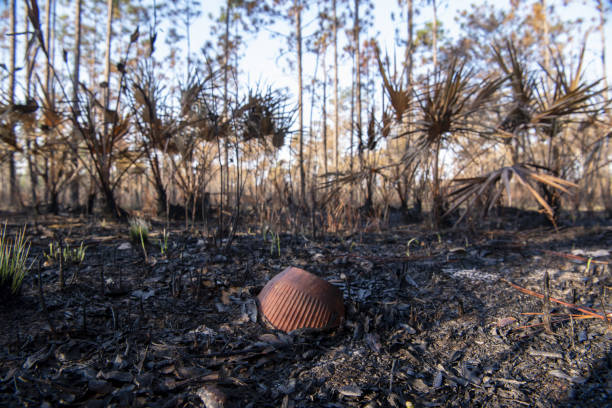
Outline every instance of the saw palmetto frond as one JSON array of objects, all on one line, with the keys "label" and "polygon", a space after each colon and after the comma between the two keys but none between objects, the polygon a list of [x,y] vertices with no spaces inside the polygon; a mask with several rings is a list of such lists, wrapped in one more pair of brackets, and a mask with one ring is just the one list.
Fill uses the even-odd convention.
[{"label": "saw palmetto frond", "polygon": [[458,178],[452,181],[459,186],[448,195],[451,205],[445,216],[453,212],[462,204],[466,203],[466,210],[456,223],[461,222],[467,214],[473,210],[478,199],[484,202],[484,211],[482,215],[486,215],[494,206],[505,190],[509,205],[512,203],[511,182],[513,178],[517,180],[519,185],[525,189],[537,202],[551,222],[555,225],[554,212],[551,206],[533,186],[532,182],[551,187],[567,194],[573,194],[569,189],[579,187],[574,183],[552,175],[536,171],[524,164],[518,164],[501,168],[490,172],[478,177],[466,178]]}]

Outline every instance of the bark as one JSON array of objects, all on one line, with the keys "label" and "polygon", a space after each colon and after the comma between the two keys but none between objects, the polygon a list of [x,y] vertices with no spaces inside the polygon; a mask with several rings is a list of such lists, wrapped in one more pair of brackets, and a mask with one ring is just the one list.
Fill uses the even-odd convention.
[{"label": "bark", "polygon": [[[125,211],[118,206],[114,194],[114,190],[111,184],[112,158],[109,149],[113,149],[113,143],[102,143],[99,159],[100,163],[96,163],[101,191],[105,201],[105,205],[107,212],[117,219],[123,219],[127,217]],[[111,70],[110,61],[110,57],[112,50],[112,30],[114,7],[113,0],[107,0],[106,44],[105,59],[105,68],[104,75],[106,86],[104,90],[104,109],[108,110],[109,106],[110,92],[110,76]],[[109,122],[103,114],[104,126],[103,137],[106,142],[110,137]]]},{"label": "bark", "polygon": [[[80,59],[81,37],[81,0],[75,0],[75,34],[74,57],[73,87],[72,91],[73,115],[78,116],[78,112],[79,108],[78,103],[78,90],[80,75]],[[73,152],[72,165],[77,169],[78,163],[78,150],[79,138],[78,129],[75,125],[73,129],[72,144],[73,142]],[[76,176],[71,184],[71,201],[73,206],[78,207],[79,203],[79,178]]]},{"label": "bark", "polygon": [[[32,149],[32,140],[28,139],[26,142],[27,153],[26,158],[28,165],[28,170],[30,182],[30,187],[32,206],[36,213],[38,213],[38,200],[36,191],[38,184],[38,178],[35,169],[34,160],[37,159],[33,156]],[[29,19],[26,13],[25,24],[25,42],[24,40],[25,47],[24,54],[26,57],[26,72],[25,81],[26,101],[31,100],[31,82],[33,67],[34,57],[30,52],[28,44],[30,40],[29,28]]]},{"label": "bark", "polygon": [[155,189],[157,193],[157,214],[161,216],[165,215],[167,210],[167,193],[163,183],[162,175],[161,170],[161,166],[156,153],[151,151],[148,147],[145,147],[145,153],[149,162],[151,165],[151,170],[153,178]]},{"label": "bark", "polygon": [[328,160],[327,137],[328,139],[327,130],[327,105],[326,107],[327,99],[327,78],[326,53],[326,45],[323,51],[323,113],[323,149],[324,169],[326,176],[326,180],[327,182],[328,166]]},{"label": "bark", "polygon": [[296,30],[297,50],[298,88],[298,113],[299,127],[298,131],[299,143],[299,155],[300,177],[300,189],[301,201],[305,202],[306,197],[305,190],[305,179],[303,143],[303,98],[302,65],[302,41],[301,18],[301,2],[298,0],[294,0],[294,6]]},{"label": "bark", "polygon": [[605,16],[605,3],[601,0],[597,0],[597,9],[599,13],[599,26],[601,46],[601,51],[602,77],[604,89],[604,96],[607,101],[608,99],[608,83],[607,76],[606,53],[606,49],[605,26],[606,21]]},{"label": "bark", "polygon": [[354,20],[354,37],[356,49],[356,97],[357,131],[359,146],[358,154],[359,152],[360,162],[362,159],[363,144],[362,135],[362,118],[361,113],[362,109],[361,100],[361,64],[360,41],[360,32],[359,9],[360,0],[355,0],[354,5],[355,9]]},{"label": "bark", "polygon": [[[407,19],[408,39],[407,50],[408,56],[407,60],[408,64],[407,69],[407,91],[412,101],[413,90],[414,48],[414,5],[413,0],[407,0]],[[411,184],[408,179],[414,180],[414,177],[407,174],[411,173],[414,174],[414,172],[405,171],[405,180],[403,192],[404,196],[402,203],[407,203]],[[412,129],[412,110],[409,108],[406,118],[405,128],[409,133]],[[415,210],[421,206],[417,204],[421,202],[422,198],[418,196],[417,189],[412,188]],[[409,138],[405,138],[404,152],[407,152],[410,147]]]},{"label": "bark", "polygon": [[334,53],[334,125],[335,147],[335,168],[337,173],[339,170],[339,165],[338,161],[339,157],[339,103],[338,96],[339,98],[338,87],[338,52],[337,33],[338,29],[337,8],[337,0],[333,0],[333,31]]},{"label": "bark", "polygon": [[111,47],[112,33],[112,29],[114,6],[113,0],[107,0],[107,11],[106,34],[105,57],[104,67],[105,65],[104,74],[104,80],[106,83],[105,97],[104,106],[106,110],[108,108],[110,83],[110,73],[111,69],[110,64]]},{"label": "bark", "polygon": [[439,160],[439,158],[441,147],[441,137],[439,136],[435,144],[434,151],[433,179],[432,198],[433,196],[432,215],[433,226],[436,228],[440,227],[441,223],[441,217],[443,213],[443,203],[440,188]]},{"label": "bark", "polygon": [[433,61],[434,73],[437,68],[437,5],[436,0],[432,0],[433,10],[433,22],[432,31],[433,29],[432,36],[432,45]]},{"label": "bark", "polygon": [[[542,21],[543,26],[544,56],[544,67],[547,72],[551,74],[550,57],[550,48],[549,27],[548,18],[547,20],[546,0],[540,0],[541,6],[542,7],[543,23]],[[546,81],[548,86],[549,92],[552,92],[552,82],[550,76],[546,75]]]},{"label": "bark", "polygon": [[[224,45],[224,98],[223,102],[224,104],[223,113],[226,121],[228,118],[228,79],[229,57],[229,34],[230,24],[231,4],[231,0],[227,0],[226,7],[225,32]],[[226,202],[228,207],[230,202],[229,185],[229,149],[227,141],[223,142],[226,167],[225,168],[225,184],[226,182],[225,190],[227,198]],[[223,199],[222,195],[221,199]]]},{"label": "bark", "polygon": [[[349,159],[350,173],[353,174],[354,170],[354,155],[353,151],[354,141],[354,134],[355,122],[354,120],[355,112],[355,56],[353,53],[353,60],[351,78],[352,76],[351,91],[351,95],[350,118],[350,132],[349,155]],[[351,185],[350,192],[350,202],[352,206],[354,195],[354,191]]]},{"label": "bark", "polygon": [[413,54],[414,50],[413,25],[413,0],[407,0],[407,28],[408,32],[407,38],[408,40],[406,50],[408,67],[407,65],[407,89],[410,94],[412,93],[412,82],[413,60],[414,62]]},{"label": "bark", "polygon": [[45,33],[47,53],[47,59],[45,69],[45,90],[49,96],[50,94],[50,87],[51,75],[50,71],[51,59],[50,61],[51,55],[51,11],[53,0],[47,0],[47,3],[45,11]]},{"label": "bark", "polygon": [[10,0],[10,30],[11,36],[10,36],[9,77],[9,87],[8,92],[9,104],[14,104],[14,94],[16,78],[15,79],[16,49],[16,22],[17,14],[16,0]]},{"label": "bark", "polygon": [[[16,15],[17,13],[16,0],[10,0],[10,30],[11,30],[9,66],[9,88],[8,92],[9,102],[10,106],[14,104],[14,97],[16,69],[15,65],[16,63]],[[9,157],[9,175],[10,193],[9,202],[11,206],[18,205],[20,201],[17,180],[16,168],[14,152],[10,150]],[[13,124],[11,122],[9,132],[12,139],[11,143],[16,144],[16,137]]]}]

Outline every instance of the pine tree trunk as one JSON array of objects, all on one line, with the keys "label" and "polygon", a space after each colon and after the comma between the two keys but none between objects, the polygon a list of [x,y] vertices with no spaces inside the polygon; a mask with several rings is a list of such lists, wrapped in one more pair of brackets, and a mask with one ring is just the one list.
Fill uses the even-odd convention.
[{"label": "pine tree trunk", "polygon": [[298,104],[299,130],[298,128],[299,136],[299,155],[300,177],[300,198],[302,203],[306,201],[305,184],[304,155],[303,148],[304,143],[303,138],[303,102],[302,67],[302,41],[301,18],[301,4],[299,0],[294,0],[294,7],[296,28],[297,50],[298,88]]},{"label": "pine tree trunk", "polygon": [[356,103],[357,125],[357,131],[359,147],[358,151],[360,162],[363,166],[363,151],[362,118],[361,113],[362,109],[361,98],[361,63],[360,40],[360,31],[359,8],[360,0],[355,0],[354,5],[355,9],[354,22],[354,37],[356,49]]},{"label": "pine tree trunk", "polygon": [[608,99],[608,84],[607,75],[606,52],[605,23],[606,23],[605,14],[605,3],[601,0],[597,0],[597,9],[599,13],[599,26],[601,46],[602,77],[604,89],[604,96],[607,101]]},{"label": "pine tree trunk", "polygon": [[433,63],[434,71],[435,72],[437,68],[437,54],[438,50],[437,43],[437,5],[436,0],[432,0],[433,10],[432,42]]},{"label": "pine tree trunk", "polygon": [[52,47],[51,38],[51,11],[53,0],[47,0],[45,12],[45,35],[46,43],[47,59],[45,69],[45,91],[50,98],[51,83],[51,73],[50,69],[51,65],[51,45]]},{"label": "pine tree trunk", "polygon": [[338,164],[339,156],[339,108],[338,77],[338,53],[337,32],[338,28],[337,11],[337,0],[333,0],[333,31],[334,53],[334,126],[335,148],[335,169],[337,173],[339,170],[339,162]]},{"label": "pine tree trunk", "polygon": [[326,54],[327,50],[326,45],[323,51],[323,113],[323,149],[324,171],[326,175],[325,180],[327,182],[328,167],[327,130],[327,105],[326,107],[327,99],[327,77]]},{"label": "pine tree trunk", "polygon": [[[107,143],[103,143],[102,149],[99,166],[99,179],[101,191],[104,197],[107,212],[116,218],[121,219],[125,218],[127,214],[118,206],[114,195],[114,191],[111,185],[111,174],[112,170],[110,161],[112,160],[110,156],[111,152],[107,151]],[[105,67],[104,76],[106,86],[104,90],[104,108],[106,112],[109,108],[110,96],[110,77],[111,71],[110,60],[112,40],[112,29],[114,8],[114,4],[113,0],[107,0],[106,46],[105,53]],[[109,126],[109,121],[103,113],[104,127],[103,139],[108,140],[110,131]]]},{"label": "pine tree trunk", "polygon": [[[75,119],[79,116],[78,92],[80,73],[80,59],[81,37],[81,0],[75,0],[75,34],[74,57],[73,87],[72,91],[73,113]],[[74,125],[72,138],[73,148],[72,147],[73,153],[72,163],[75,169],[78,167],[78,153],[79,137],[78,128]],[[71,184],[71,200],[72,204],[76,209],[79,205],[79,177],[75,177]]]},{"label": "pine tree trunk", "polygon": [[433,179],[432,198],[432,219],[434,228],[439,228],[441,224],[441,217],[443,213],[443,205],[440,187],[439,160],[440,151],[441,147],[440,135],[435,143],[434,152]]},{"label": "pine tree trunk", "polygon": [[[12,34],[10,42],[9,81],[9,91],[8,89],[9,104],[12,105],[15,103],[14,96],[15,87],[16,61],[16,18],[17,11],[16,0],[9,0],[10,4],[10,29]],[[19,205],[20,200],[18,199],[19,193],[17,178],[14,151],[9,152],[9,178],[10,192],[9,202],[11,206]],[[16,137],[13,124],[11,122],[9,131],[12,143],[16,144]]]},{"label": "pine tree trunk", "polygon": [[[550,74],[552,74],[551,70],[550,61],[550,46],[549,29],[549,25],[547,15],[547,11],[546,0],[540,0],[541,5],[542,9],[542,14],[544,19],[542,23],[544,32],[543,36],[544,46],[544,67],[546,71]],[[550,76],[546,74],[546,84],[547,82],[549,92],[552,92],[552,82]]]},{"label": "pine tree trunk", "polygon": [[[407,27],[408,31],[407,58],[408,63],[407,70],[407,90],[410,103],[412,103],[413,89],[413,80],[414,58],[413,56],[415,48],[414,41],[414,23],[413,19],[414,15],[414,5],[413,0],[408,0],[407,3]],[[418,189],[412,187],[414,205],[413,206],[413,210],[419,210],[415,215],[420,217],[420,202],[422,201],[422,197],[417,193]],[[412,129],[412,125],[413,118],[412,113],[412,109],[409,109],[406,118],[405,128],[409,133]],[[406,172],[403,194],[405,195],[404,201],[408,203],[408,195],[411,186],[408,180],[408,172]],[[410,147],[409,138],[406,138],[404,150],[407,153]],[[414,177],[410,178],[414,181]]]},{"label": "pine tree trunk", "polygon": [[[354,146],[354,134],[355,122],[354,120],[355,112],[355,56],[353,53],[353,60],[351,76],[352,80],[351,85],[351,92],[350,115],[350,129],[349,158],[350,174],[352,175],[354,171],[354,154],[353,150]],[[354,190],[351,184],[350,191],[350,204],[353,205],[354,194]]]}]

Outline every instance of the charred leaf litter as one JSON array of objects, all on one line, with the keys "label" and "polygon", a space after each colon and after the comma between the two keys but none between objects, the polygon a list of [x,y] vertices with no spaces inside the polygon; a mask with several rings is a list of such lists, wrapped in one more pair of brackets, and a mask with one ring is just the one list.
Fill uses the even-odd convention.
[{"label": "charred leaf litter", "polygon": [[[221,253],[206,236],[183,232],[178,225],[171,231],[169,252],[163,257],[156,245],[150,243],[146,261],[139,247],[130,243],[124,225],[108,223],[104,226],[75,218],[48,217],[27,229],[32,242],[31,259],[40,258],[52,240],[87,244],[85,260],[79,265],[64,265],[65,287],[59,290],[57,264],[34,266],[26,280],[20,299],[1,307],[0,406],[149,407],[507,407],[612,406],[612,333],[609,322],[584,313],[610,313],[612,227],[608,221],[595,226],[567,226],[557,232],[547,227],[516,230],[493,230],[478,234],[454,229],[435,234],[420,226],[399,226],[378,232],[315,239],[301,235],[279,235],[280,257],[259,234],[238,234],[229,252]],[[323,278],[341,290],[346,314],[340,327],[325,330],[301,329],[286,333],[263,324],[255,299],[269,279],[292,265]],[[584,312],[550,301],[545,315],[545,300],[522,292],[510,284],[582,307]],[[27,220],[14,220],[9,226],[12,233]],[[543,322],[549,317],[551,331]]]}]

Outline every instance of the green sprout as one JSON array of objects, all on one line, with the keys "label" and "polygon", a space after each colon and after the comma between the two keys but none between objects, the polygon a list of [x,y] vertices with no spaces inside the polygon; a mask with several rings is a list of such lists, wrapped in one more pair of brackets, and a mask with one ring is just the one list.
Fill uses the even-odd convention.
[{"label": "green sprout", "polygon": [[71,248],[68,245],[64,250],[64,260],[77,264],[81,264],[84,260],[87,247],[82,241],[79,247]]},{"label": "green sprout", "polygon": [[408,241],[407,245],[406,254],[409,258],[410,254],[410,247],[413,242],[417,245],[419,244],[419,240],[416,238],[412,238]]},{"label": "green sprout", "polygon": [[144,219],[140,218],[132,218],[129,222],[129,232],[130,238],[134,243],[139,244],[148,243],[149,231],[149,225]]},{"label": "green sprout", "polygon": [[58,243],[50,242],[48,251],[43,254],[48,263],[53,263],[61,261],[65,264],[73,264],[80,265],[83,261],[85,257],[87,246],[84,245],[84,242],[81,242],[80,246],[72,248],[68,245],[62,248]]},{"label": "green sprout", "polygon": [[129,234],[132,241],[136,244],[140,244],[144,254],[145,260],[149,259],[147,258],[146,244],[148,243],[149,235],[149,226],[147,222],[143,219],[138,217],[130,219],[129,224]]},{"label": "green sprout", "polygon": [[278,256],[279,258],[281,255],[280,238],[280,234],[278,233],[276,233],[275,238],[277,250]]},{"label": "green sprout", "polygon": [[267,237],[269,232],[270,240],[270,255],[274,255],[274,250],[276,249],[278,257],[280,257],[281,253],[280,238],[280,234],[270,230],[266,227],[263,231],[263,237],[264,241],[267,241]]},{"label": "green sprout", "polygon": [[30,268],[26,263],[30,248],[30,244],[29,240],[25,239],[25,226],[17,235],[14,240],[6,237],[6,222],[0,236],[0,294],[5,295],[10,295],[14,296],[18,294],[25,276]]},{"label": "green sprout", "polygon": [[587,262],[585,273],[586,274],[588,274],[590,270],[592,262],[592,257],[589,256]]},{"label": "green sprout", "polygon": [[161,254],[162,256],[166,256],[168,251],[168,242],[169,234],[164,227],[162,234],[162,238],[158,241],[160,249]]}]

